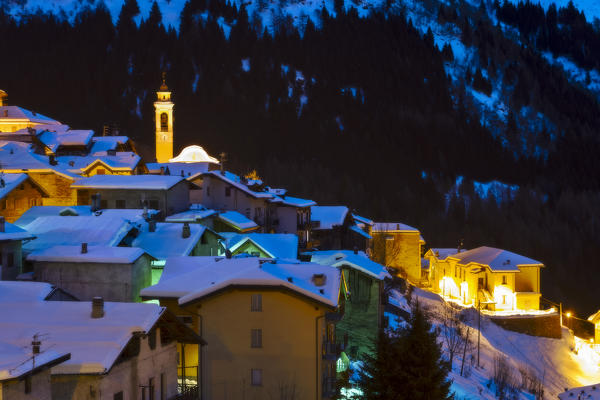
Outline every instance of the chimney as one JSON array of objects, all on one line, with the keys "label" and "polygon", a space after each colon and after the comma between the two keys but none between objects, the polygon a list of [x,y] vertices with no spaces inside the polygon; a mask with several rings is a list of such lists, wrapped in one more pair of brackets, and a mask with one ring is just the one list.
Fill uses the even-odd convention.
[{"label": "chimney", "polygon": [[396,225],[396,230],[400,231],[398,230],[400,230],[400,225],[398,222]]},{"label": "chimney", "polygon": [[148,221],[148,228],[149,232],[155,232],[156,230],[156,222],[155,220],[152,220]]},{"label": "chimney", "polygon": [[183,225],[182,234],[182,238],[188,238],[191,236],[191,232],[189,223],[187,222],[186,221]]},{"label": "chimney", "polygon": [[114,149],[111,149],[107,150],[107,156],[116,156],[116,150]]},{"label": "chimney", "polygon": [[98,193],[91,195],[91,212],[95,212],[99,210],[100,208],[100,194]]},{"label": "chimney", "polygon": [[225,175],[225,171],[224,166],[226,160],[227,162],[226,153],[222,152],[221,154],[220,152],[220,169],[221,175]]},{"label": "chimney", "polygon": [[457,253],[460,253],[462,251],[463,247],[463,240],[465,239],[461,239],[458,246],[457,251]]},{"label": "chimney", "polygon": [[312,282],[313,282],[315,286],[324,286],[326,281],[326,275],[321,273],[322,274],[313,274],[312,278]]},{"label": "chimney", "polygon": [[33,355],[40,354],[41,341],[38,340],[38,336],[36,333],[34,336],[33,334],[33,339],[31,343],[32,347],[32,353]]},{"label": "chimney", "polygon": [[0,216],[0,232],[4,233],[5,231],[6,233],[5,218],[3,216]]},{"label": "chimney", "polygon": [[88,253],[88,243],[84,242],[82,243],[81,244],[81,254],[85,254]]},{"label": "chimney", "polygon": [[50,156],[49,154],[49,164],[54,166],[58,164],[55,158],[55,155],[51,154]]},{"label": "chimney", "polygon": [[104,301],[102,297],[93,297],[92,301],[92,305],[91,318],[97,319],[98,318],[102,318],[104,315]]}]

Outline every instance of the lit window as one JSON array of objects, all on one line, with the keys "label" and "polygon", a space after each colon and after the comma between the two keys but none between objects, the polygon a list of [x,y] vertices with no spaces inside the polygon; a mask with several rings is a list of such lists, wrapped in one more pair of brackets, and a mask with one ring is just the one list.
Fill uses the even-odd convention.
[{"label": "lit window", "polygon": [[502,295],[502,304],[505,305],[506,303],[506,295]]},{"label": "lit window", "polygon": [[254,348],[262,348],[262,329],[251,329],[251,347]]},{"label": "lit window", "polygon": [[251,369],[251,385],[254,386],[262,386],[262,369]]},{"label": "lit window", "polygon": [[251,299],[251,311],[254,312],[258,312],[262,311],[262,295],[260,294],[252,294]]}]

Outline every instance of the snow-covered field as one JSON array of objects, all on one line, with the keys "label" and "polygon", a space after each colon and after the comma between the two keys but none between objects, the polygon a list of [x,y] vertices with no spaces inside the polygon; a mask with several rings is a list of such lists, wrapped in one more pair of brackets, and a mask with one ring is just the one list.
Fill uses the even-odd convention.
[{"label": "snow-covered field", "polygon": [[[567,388],[591,384],[600,382],[600,367],[598,355],[590,355],[589,348],[581,350],[577,354],[572,350],[575,346],[574,339],[567,329],[563,329],[563,339],[555,339],[536,337],[504,330],[482,315],[480,367],[475,365],[471,368],[469,377],[460,377],[460,369],[462,358],[460,354],[455,357],[450,377],[453,381],[452,387],[457,399],[496,399],[494,387],[489,379],[493,374],[494,359],[499,356],[506,356],[517,382],[520,382],[520,370],[534,371],[543,382],[545,399],[554,399]],[[428,310],[434,317],[432,322],[438,326],[442,322],[435,316],[442,314],[443,302],[440,297],[432,293],[415,288],[412,295],[413,302],[418,298],[419,304]],[[477,339],[477,321],[474,317],[468,324],[472,330],[471,339],[476,345]],[[535,399],[532,394],[522,391],[518,393],[520,399]],[[396,303],[401,302],[396,292],[393,296]],[[472,353],[467,358],[467,363],[471,362],[471,356],[477,357]]]}]

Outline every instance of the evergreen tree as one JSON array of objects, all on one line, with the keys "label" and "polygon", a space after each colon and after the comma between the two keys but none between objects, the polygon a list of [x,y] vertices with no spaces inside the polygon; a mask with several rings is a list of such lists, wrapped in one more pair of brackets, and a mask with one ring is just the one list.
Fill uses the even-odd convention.
[{"label": "evergreen tree", "polygon": [[448,363],[442,359],[441,345],[437,342],[437,332],[433,330],[430,321],[417,302],[412,311],[408,326],[390,334],[381,331],[374,347],[373,356],[365,355],[363,361],[363,368],[359,372],[359,383],[365,400],[386,400],[390,399],[405,400],[436,400],[453,399],[450,389],[451,382],[447,378],[450,369]]}]

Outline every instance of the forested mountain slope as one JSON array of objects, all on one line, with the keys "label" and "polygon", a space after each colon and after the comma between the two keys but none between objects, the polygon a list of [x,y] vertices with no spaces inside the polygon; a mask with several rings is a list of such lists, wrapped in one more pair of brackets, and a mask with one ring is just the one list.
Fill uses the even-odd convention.
[{"label": "forested mountain slope", "polygon": [[[593,288],[600,283],[591,261],[598,247],[599,172],[600,82],[598,67],[600,31],[573,7],[549,8],[493,2],[395,0],[377,1],[321,1],[261,0],[232,4],[219,0],[161,1],[153,6],[149,1],[95,2],[0,0],[0,54],[6,55],[0,64],[0,86],[9,93],[11,102],[55,118],[76,127],[100,130],[104,124],[118,125],[121,131],[133,137],[148,160],[153,155],[153,100],[163,69],[168,73],[167,83],[174,92],[176,150],[195,142],[214,154],[228,152],[228,167],[241,173],[255,168],[270,185],[283,187],[324,204],[341,202],[374,219],[400,220],[421,229],[429,245],[451,247],[463,239],[467,248],[484,244],[506,248],[546,262],[542,285],[545,297],[567,303],[583,314],[597,309]],[[557,40],[569,34],[569,41]]]}]

